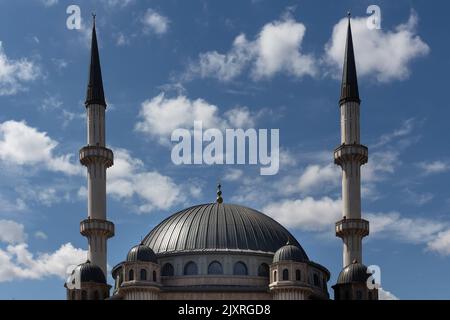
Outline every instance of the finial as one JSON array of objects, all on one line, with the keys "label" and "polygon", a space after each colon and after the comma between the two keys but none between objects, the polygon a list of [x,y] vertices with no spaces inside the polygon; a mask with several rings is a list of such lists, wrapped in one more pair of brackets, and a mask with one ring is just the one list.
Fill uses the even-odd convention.
[{"label": "finial", "polygon": [[286,243],[286,245],[291,245],[292,244],[290,236],[289,235]]},{"label": "finial", "polygon": [[348,19],[352,18],[351,17],[351,13],[350,9],[347,13]]},{"label": "finial", "polygon": [[95,26],[96,15],[93,11],[92,13],[93,21],[93,25]]},{"label": "finial", "polygon": [[217,188],[217,197],[216,202],[220,204],[221,203],[223,203],[222,193],[221,189],[221,185],[222,184],[218,183]]}]

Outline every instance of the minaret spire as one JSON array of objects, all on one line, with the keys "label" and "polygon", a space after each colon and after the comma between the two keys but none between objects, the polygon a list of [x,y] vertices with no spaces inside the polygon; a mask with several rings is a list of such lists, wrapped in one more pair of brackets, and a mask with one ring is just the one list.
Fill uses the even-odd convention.
[{"label": "minaret spire", "polygon": [[96,15],[92,13],[93,19],[92,37],[91,46],[91,53],[89,71],[89,75],[87,91],[85,105],[96,104],[101,105],[106,107],[102,78],[99,53],[97,40],[95,23]]},{"label": "minaret spire", "polygon": [[89,247],[88,254],[89,260],[94,264],[101,268],[106,278],[107,272],[107,239],[114,235],[114,224],[107,220],[106,209],[106,170],[113,165],[113,153],[111,149],[106,148],[105,129],[105,113],[106,105],[105,101],[96,32],[95,23],[95,13],[93,16],[92,39],[88,86],[85,104],[87,113],[87,145],[80,150],[80,163],[87,167],[88,175],[88,218],[80,223],[80,230],[81,234],[88,238]]},{"label": "minaret spire", "polygon": [[348,19],[347,36],[345,52],[343,72],[341,88],[340,104],[352,101],[360,103],[359,92],[358,87],[356,67],[353,44],[350,18],[351,16],[350,12],[348,12]]}]

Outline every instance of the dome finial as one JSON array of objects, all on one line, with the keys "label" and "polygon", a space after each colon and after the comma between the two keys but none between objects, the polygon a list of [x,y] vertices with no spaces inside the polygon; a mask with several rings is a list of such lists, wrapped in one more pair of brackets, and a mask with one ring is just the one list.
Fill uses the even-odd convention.
[{"label": "dome finial", "polygon": [[351,13],[350,9],[347,13],[348,19],[352,18],[351,17]]},{"label": "dome finial", "polygon": [[291,238],[289,235],[287,239],[286,245],[291,245],[292,244],[291,239]]},{"label": "dome finial", "polygon": [[217,186],[217,195],[216,202],[220,204],[220,203],[224,203],[223,202],[222,194],[221,187],[220,181]]}]

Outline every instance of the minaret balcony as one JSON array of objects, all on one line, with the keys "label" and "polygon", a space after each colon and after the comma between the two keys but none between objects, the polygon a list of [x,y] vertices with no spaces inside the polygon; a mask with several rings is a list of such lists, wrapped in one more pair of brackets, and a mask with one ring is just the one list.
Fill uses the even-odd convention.
[{"label": "minaret balcony", "polygon": [[114,224],[111,222],[106,220],[96,219],[86,219],[80,222],[80,232],[83,236],[87,236],[95,234],[99,235],[103,235],[109,238],[114,236],[115,230]]},{"label": "minaret balcony", "polygon": [[347,235],[355,235],[355,234],[359,235],[363,237],[367,236],[369,233],[369,221],[362,219],[343,219],[339,221],[337,221],[335,226],[336,236],[341,238]]},{"label": "minaret balcony", "polygon": [[343,163],[353,161],[358,161],[362,165],[368,162],[368,149],[366,146],[359,144],[343,144],[334,150],[334,163],[338,165],[342,166]]},{"label": "minaret balcony", "polygon": [[79,150],[79,156],[81,164],[87,166],[92,163],[100,162],[104,163],[107,168],[113,165],[114,158],[112,150],[105,147],[99,146],[86,146]]}]

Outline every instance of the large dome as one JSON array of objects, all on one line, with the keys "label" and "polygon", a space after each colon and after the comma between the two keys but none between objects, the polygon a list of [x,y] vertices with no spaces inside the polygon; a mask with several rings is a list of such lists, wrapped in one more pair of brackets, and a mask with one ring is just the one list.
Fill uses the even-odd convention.
[{"label": "large dome", "polygon": [[303,251],[300,245],[290,233],[276,221],[259,211],[238,205],[211,203],[191,207],[178,212],[167,218],[154,228],[144,239],[143,243],[151,248],[158,255],[194,252],[241,251],[248,252],[248,251],[273,254],[289,240]]}]

